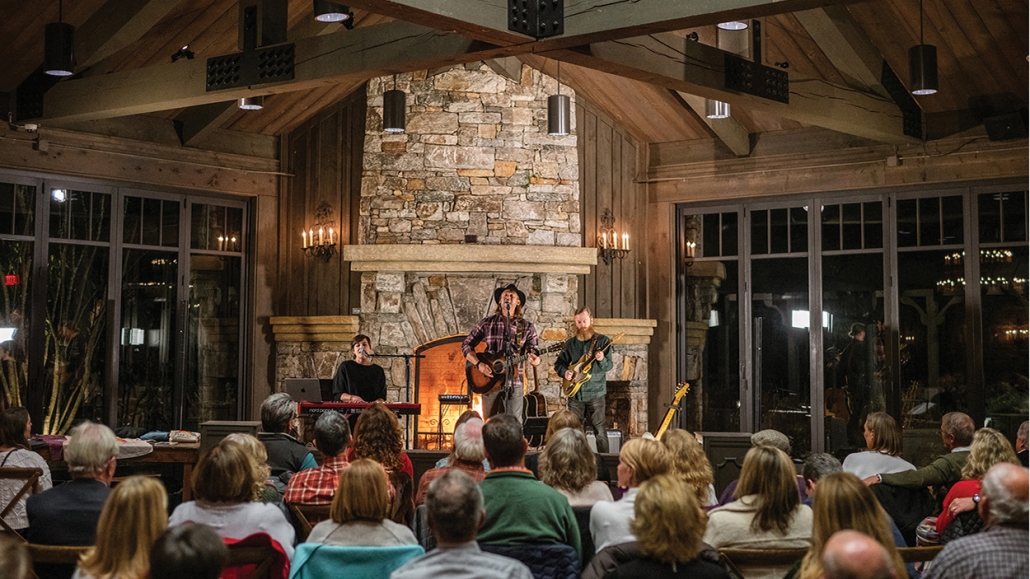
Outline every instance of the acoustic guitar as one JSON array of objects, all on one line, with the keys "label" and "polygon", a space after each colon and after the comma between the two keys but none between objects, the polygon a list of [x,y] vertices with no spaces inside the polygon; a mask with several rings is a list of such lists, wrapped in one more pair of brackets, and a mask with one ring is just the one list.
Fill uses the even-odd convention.
[{"label": "acoustic guitar", "polygon": [[[546,399],[543,394],[539,390],[539,383],[536,366],[532,366],[534,389],[524,395],[523,412],[523,422],[532,417],[547,417],[547,408]],[[543,435],[532,435],[528,437],[530,446],[538,447],[543,444]]]},{"label": "acoustic guitar", "polygon": [[668,428],[675,414],[679,409],[679,405],[684,395],[689,392],[690,388],[689,383],[685,382],[677,385],[679,386],[674,396],[673,401],[668,410],[658,430],[654,435],[656,439],[660,438]]},{"label": "acoustic guitar", "polygon": [[[493,376],[489,377],[485,375],[474,365],[466,360],[465,372],[468,383],[473,392],[480,395],[488,393],[498,386],[502,384],[509,368],[517,367],[528,358],[528,353],[508,358],[503,353],[491,354],[483,352],[477,354],[479,361],[490,365]],[[536,352],[540,355],[559,351],[564,347],[564,343],[559,342]]]},{"label": "acoustic guitar", "polygon": [[599,351],[603,352],[609,348],[614,343],[624,337],[625,331],[615,336],[605,347],[598,350],[592,349],[584,354],[576,363],[568,368],[573,371],[573,376],[571,380],[562,377],[562,389],[565,397],[571,397],[575,395],[583,385],[591,379],[592,364],[596,361],[595,357],[595,353]]}]

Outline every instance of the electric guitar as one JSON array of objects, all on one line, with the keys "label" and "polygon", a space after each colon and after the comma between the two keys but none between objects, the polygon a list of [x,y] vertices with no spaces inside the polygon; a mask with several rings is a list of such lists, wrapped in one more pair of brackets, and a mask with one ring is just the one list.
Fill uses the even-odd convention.
[{"label": "electric guitar", "polygon": [[576,363],[568,368],[573,371],[573,379],[566,379],[562,376],[562,388],[564,396],[568,397],[572,397],[578,392],[582,385],[591,379],[592,364],[596,361],[595,357],[595,353],[599,351],[603,352],[613,344],[624,336],[625,332],[617,334],[603,349],[587,351]]},{"label": "electric guitar", "polygon": [[[528,357],[528,353],[508,358],[503,353],[491,354],[483,352],[477,354],[479,361],[489,365],[493,375],[489,377],[485,375],[474,365],[466,360],[465,372],[468,383],[473,392],[480,395],[488,393],[504,382],[508,369],[521,365]],[[559,342],[537,352],[538,355],[560,351],[564,347],[564,343]]]},{"label": "electric guitar", "polygon": [[658,430],[654,435],[655,439],[660,439],[660,438],[668,428],[675,414],[679,409],[679,405],[684,395],[689,392],[690,388],[689,383],[685,382],[677,385],[678,388],[674,396],[673,401],[668,410]]}]

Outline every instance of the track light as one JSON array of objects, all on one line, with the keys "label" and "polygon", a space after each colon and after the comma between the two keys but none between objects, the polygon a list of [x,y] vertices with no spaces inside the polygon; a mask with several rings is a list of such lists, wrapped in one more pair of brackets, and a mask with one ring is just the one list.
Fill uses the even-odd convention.
[{"label": "track light", "polygon": [[571,101],[568,95],[562,95],[560,92],[561,87],[560,76],[560,61],[557,62],[557,78],[558,94],[549,96],[548,99],[548,134],[551,136],[567,136],[570,132],[571,118]]},{"label": "track light", "polygon": [[317,21],[330,23],[333,22],[345,22],[353,19],[353,15],[348,6],[325,0],[314,0],[314,17]]},{"label": "track light", "polygon": [[195,57],[195,53],[188,48],[190,46],[186,45],[181,48],[175,53],[171,56],[171,60],[173,63],[179,60],[184,58],[188,60],[193,60]]},{"label": "track light", "polygon": [[705,99],[705,117],[711,119],[724,119],[730,117],[730,107],[729,103],[724,102],[713,99]]},{"label": "track light", "polygon": [[717,27],[724,30],[735,31],[743,30],[749,27],[746,21],[728,21],[717,24]]},{"label": "track light", "polygon": [[72,75],[74,66],[73,46],[74,42],[74,26],[63,22],[63,2],[59,2],[59,17],[58,22],[45,24],[45,41],[44,70],[46,74],[60,77]]},{"label": "track light", "polygon": [[920,0],[920,44],[909,49],[911,91],[913,95],[922,96],[935,94],[938,90],[937,57],[936,46],[928,45],[923,42],[923,9],[922,0]]},{"label": "track light", "polygon": [[245,110],[261,110],[263,107],[263,96],[257,96],[253,97],[243,97],[238,100],[238,108]]},{"label": "track light", "polygon": [[401,133],[405,132],[406,95],[403,91],[396,89],[396,76],[394,74],[393,89],[383,92],[383,128],[386,133]]}]

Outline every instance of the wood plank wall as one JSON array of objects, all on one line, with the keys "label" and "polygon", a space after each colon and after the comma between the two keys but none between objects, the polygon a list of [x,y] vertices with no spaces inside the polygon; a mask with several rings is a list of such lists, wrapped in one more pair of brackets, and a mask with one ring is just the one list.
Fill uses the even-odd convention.
[{"label": "wood plank wall", "polygon": [[629,232],[631,252],[623,259],[617,259],[609,266],[599,259],[591,274],[581,277],[579,285],[579,303],[590,306],[595,317],[616,318],[646,318],[645,244],[647,235],[645,231],[647,202],[645,185],[636,182],[646,169],[646,146],[636,140],[592,103],[577,95],[575,108],[579,141],[579,159],[581,207],[581,226],[584,247],[597,247],[598,228],[605,208],[609,208],[615,217],[614,227],[619,234]]},{"label": "wood plank wall", "polygon": [[[277,293],[278,315],[296,316],[350,315],[353,307],[359,307],[360,273],[351,274],[349,263],[342,260],[342,244],[357,242],[366,112],[366,91],[363,85],[344,100],[328,108],[289,134],[284,155],[288,172],[294,175],[285,186],[287,192],[280,205],[281,232],[279,286]],[[337,244],[337,253],[328,262],[303,254],[301,231],[314,227],[314,211],[324,200],[332,207],[342,243]]]}]

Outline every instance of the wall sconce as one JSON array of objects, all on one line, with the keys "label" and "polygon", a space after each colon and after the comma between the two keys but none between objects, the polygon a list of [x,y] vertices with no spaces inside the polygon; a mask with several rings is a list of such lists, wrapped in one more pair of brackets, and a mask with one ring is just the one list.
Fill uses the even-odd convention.
[{"label": "wall sconce", "polygon": [[314,227],[302,232],[302,249],[307,256],[322,258],[327,263],[336,252],[336,243],[338,235],[333,228],[333,211],[330,205],[323,201],[315,211],[314,220]]},{"label": "wall sconce", "polygon": [[684,250],[683,248],[685,266],[689,267],[693,265],[696,254],[697,236],[699,228],[699,222],[696,215],[691,215],[686,218],[684,224]]},{"label": "wall sconce", "polygon": [[605,264],[610,266],[613,260],[617,258],[622,259],[626,257],[630,251],[628,233],[624,232],[621,236],[621,242],[618,234],[613,227],[615,219],[609,208],[605,208],[601,218],[602,227],[598,229],[598,252]]}]

